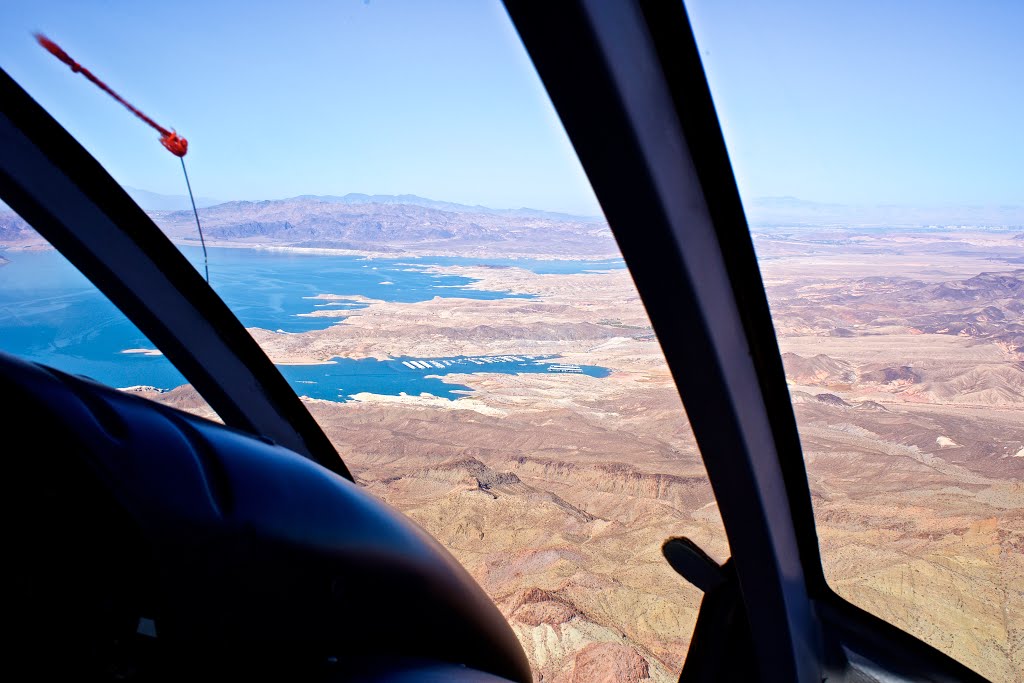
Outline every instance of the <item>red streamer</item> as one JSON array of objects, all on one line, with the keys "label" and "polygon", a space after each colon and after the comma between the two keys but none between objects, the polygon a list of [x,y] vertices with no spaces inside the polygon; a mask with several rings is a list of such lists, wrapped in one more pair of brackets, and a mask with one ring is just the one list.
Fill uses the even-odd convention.
[{"label": "red streamer", "polygon": [[164,128],[124,99],[86,68],[75,61],[58,45],[41,34],[37,34],[36,37],[39,44],[65,64],[69,66],[74,73],[80,73],[89,80],[111,96],[139,118],[160,133],[160,143],[175,156],[184,157],[188,149],[188,141],[183,137],[178,135],[175,131]]}]

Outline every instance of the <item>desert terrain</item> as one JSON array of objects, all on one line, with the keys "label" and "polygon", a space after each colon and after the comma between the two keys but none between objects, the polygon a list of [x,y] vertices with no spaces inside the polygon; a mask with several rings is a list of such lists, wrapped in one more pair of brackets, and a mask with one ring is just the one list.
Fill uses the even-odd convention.
[{"label": "desert terrain", "polygon": [[[325,330],[297,334],[251,331],[277,362],[321,362],[330,358],[558,353],[567,362],[601,365],[614,371],[606,378],[571,375],[458,374],[447,380],[473,389],[465,398],[360,395],[349,403],[308,400],[308,405],[363,485],[422,524],[466,566],[508,616],[542,681],[592,681],[597,670],[617,681],[674,681],[683,660],[701,596],[668,568],[658,549],[669,535],[688,535],[720,560],[729,554],[713,497],[682,408],[632,282],[624,270],[567,275],[537,275],[523,269],[451,266],[433,270],[473,277],[472,287],[531,294],[533,299],[441,299],[409,304],[370,301]],[[1024,669],[1024,359],[1024,271],[1014,266],[1024,250],[1021,239],[984,237],[966,254],[942,236],[920,234],[893,245],[881,239],[824,244],[819,235],[757,240],[803,442],[827,577],[838,593],[958,658],[995,681],[1017,681]]]},{"label": "desert terrain", "polygon": [[834,231],[755,237],[805,452],[826,576],[839,594],[921,638],[996,681],[1024,681],[1024,337],[1024,242],[1018,234],[971,230],[921,231],[884,235]]},{"label": "desert terrain", "polygon": [[[425,396],[377,396],[363,393],[347,403],[307,399],[307,403],[362,485],[422,524],[463,563],[502,609],[526,648],[538,681],[669,681],[677,679],[702,595],[672,571],[659,552],[663,541],[673,535],[688,535],[720,561],[729,554],[714,498],[679,399],[628,272],[622,270],[572,275],[537,275],[519,268],[427,267],[476,279],[472,286],[535,295],[533,299],[480,300],[439,298],[411,305],[373,301],[325,330],[296,334],[251,330],[276,362],[319,362],[336,356],[357,357],[560,354],[562,362],[594,364],[613,369],[611,376],[475,373],[445,375],[446,381],[471,387],[473,394],[454,400]],[[176,401],[180,391],[161,395],[161,401]]]},{"label": "desert terrain", "polygon": [[[611,375],[465,373],[445,375],[445,381],[471,388],[463,397],[358,395],[346,402],[304,399],[362,485],[424,526],[462,562],[499,605],[524,645],[539,682],[677,680],[702,595],[671,571],[660,555],[660,544],[671,535],[687,535],[720,561],[730,555],[719,514],[683,409],[632,281],[623,269],[543,276],[518,267],[416,265],[406,267],[472,278],[471,287],[530,296],[492,300],[440,298],[410,304],[373,300],[343,289],[321,292],[320,299],[350,299],[366,307],[314,313],[338,319],[325,329],[291,334],[252,328],[251,333],[277,363],[323,363],[335,357],[370,358],[559,354],[560,362],[603,366]],[[973,228],[775,228],[754,235],[800,429],[826,575],[837,593],[945,651],[994,681],[1024,681],[1024,267],[1024,236],[1009,230]],[[221,232],[251,246],[268,239],[278,248],[332,248],[372,237],[378,220],[398,235],[401,220],[414,222],[424,254],[484,255],[506,247],[514,254],[565,259],[566,249],[548,249],[525,233],[561,219],[529,214],[507,239],[492,228],[506,218],[422,207],[373,209],[327,206],[299,228],[287,216],[296,204],[221,208]],[[185,386],[153,398],[199,412],[209,412]],[[366,251],[388,256],[417,250],[414,242],[397,240],[395,248]],[[594,230],[594,226],[562,224],[551,235]],[[606,257],[611,243],[605,237],[590,250]]]}]

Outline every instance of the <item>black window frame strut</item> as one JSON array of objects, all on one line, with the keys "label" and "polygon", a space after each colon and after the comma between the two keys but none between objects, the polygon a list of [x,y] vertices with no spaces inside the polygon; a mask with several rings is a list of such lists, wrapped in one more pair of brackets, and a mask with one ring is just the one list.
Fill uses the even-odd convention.
[{"label": "black window frame strut", "polygon": [[352,482],[353,477],[332,444],[288,383],[225,303],[148,216],[96,160],[4,71],[0,68],[0,197],[58,250],[147,336],[189,381],[226,424],[273,441],[291,449]]},{"label": "black window frame strut", "polygon": [[754,651],[763,679],[820,682],[827,671],[845,670],[850,651],[868,656],[894,674],[946,681],[983,681],[981,677],[956,660],[842,598],[829,587],[822,568],[812,504],[799,435],[765,291],[742,204],[693,33],[682,0],[561,0],[555,3],[503,0],[586,172],[646,308],[685,407],[721,512],[754,639]]}]

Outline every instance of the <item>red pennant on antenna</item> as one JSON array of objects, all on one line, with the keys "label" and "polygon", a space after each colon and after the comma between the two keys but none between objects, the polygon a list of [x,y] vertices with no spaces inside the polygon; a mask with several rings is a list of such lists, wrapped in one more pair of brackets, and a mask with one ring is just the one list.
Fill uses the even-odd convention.
[{"label": "red pennant on antenna", "polygon": [[169,130],[161,126],[125,100],[88,70],[75,61],[58,45],[41,34],[36,34],[36,38],[39,44],[62,62],[69,66],[74,73],[80,73],[124,106],[142,120],[160,133],[160,142],[169,151],[180,159],[181,164],[194,214],[203,251],[205,278],[209,284],[208,256],[199,217],[184,161],[184,157],[188,150],[188,141],[173,130]]},{"label": "red pennant on antenna", "polygon": [[75,61],[58,45],[41,34],[36,34],[36,38],[40,45],[61,61],[70,67],[74,73],[80,73],[89,80],[111,96],[142,120],[160,133],[160,143],[175,156],[184,157],[188,149],[188,141],[174,131],[164,128],[124,99],[86,68]]}]

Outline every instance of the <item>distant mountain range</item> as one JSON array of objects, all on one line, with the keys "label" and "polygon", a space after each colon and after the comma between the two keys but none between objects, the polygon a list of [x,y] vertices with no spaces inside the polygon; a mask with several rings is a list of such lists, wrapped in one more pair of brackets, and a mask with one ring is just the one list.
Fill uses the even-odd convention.
[{"label": "distant mountain range", "polygon": [[[416,253],[459,256],[514,257],[556,256],[605,257],[619,254],[604,219],[531,209],[497,209],[432,200],[414,195],[370,195],[353,193],[340,196],[307,195],[279,200],[221,202],[207,197],[197,198],[206,237],[213,243],[359,250],[380,253]],[[810,227],[843,227],[876,229],[939,226],[1024,227],[1024,206],[929,208],[879,205],[859,206],[811,202],[791,197],[768,197],[751,199],[744,205],[753,230]],[[173,240],[194,241],[197,236],[188,196],[160,194],[128,187],[127,191]],[[0,211],[0,244],[30,245],[43,241],[14,213]]]},{"label": "distant mountain range", "polygon": [[[228,202],[204,209],[201,213],[205,235],[210,241],[294,247],[347,249],[377,252],[415,252],[469,256],[571,256],[596,257],[616,256],[617,249],[606,223],[598,219],[531,210],[498,210],[433,201],[409,195],[395,196],[347,195],[343,197],[299,197],[282,200]],[[191,211],[153,212],[154,221],[173,239],[195,239],[195,224]]]},{"label": "distant mountain range", "polygon": [[394,195],[370,195],[359,193],[350,193],[342,196],[320,195],[301,195],[293,199],[300,200],[313,200],[327,203],[350,204],[381,204],[385,205],[400,204],[411,205],[457,213],[472,213],[521,218],[533,218],[577,222],[604,223],[604,218],[600,216],[584,216],[526,208],[512,209],[496,209],[478,205],[467,205],[429,199],[410,194]]},{"label": "distant mountain range", "polygon": [[[191,203],[187,195],[168,195],[135,188],[128,186],[123,187],[137,204],[142,208],[148,211],[158,211],[191,210]],[[195,197],[197,208],[203,208],[222,203],[221,200],[204,197]]]},{"label": "distant mountain range", "polygon": [[[350,194],[343,196],[306,196],[280,200],[218,202],[207,198],[197,200],[206,240],[215,244],[355,250],[384,254],[423,254],[501,258],[556,256],[601,258],[618,256],[617,248],[604,219],[528,209],[497,209],[436,201],[412,195],[372,195]],[[197,234],[188,196],[171,196],[128,188],[125,189],[171,239],[178,241],[197,241]],[[14,212],[0,212],[0,245],[31,246],[45,242]]]},{"label": "distant mountain range", "polygon": [[1024,205],[966,206],[918,206],[889,204],[855,205],[813,202],[792,197],[759,197],[744,201],[745,212],[752,227],[822,227],[831,226],[854,227],[914,227],[939,226],[1016,227],[1024,226]]},{"label": "distant mountain range", "polygon": [[[411,194],[393,195],[371,195],[360,193],[349,193],[341,196],[329,195],[303,195],[279,201],[305,200],[323,203],[357,205],[368,204],[417,206],[455,213],[471,213],[520,218],[536,218],[563,221],[602,223],[604,219],[600,216],[581,216],[528,208],[508,209],[496,209],[479,205],[468,205],[430,199]],[[148,211],[166,211],[191,210],[191,204],[187,195],[167,195],[125,186],[126,191],[140,207]],[[196,197],[196,206],[201,209],[228,202],[207,197]],[[6,208],[0,203],[0,210]]]}]

